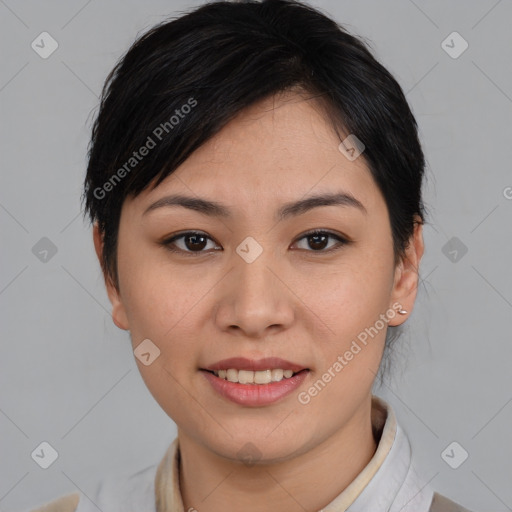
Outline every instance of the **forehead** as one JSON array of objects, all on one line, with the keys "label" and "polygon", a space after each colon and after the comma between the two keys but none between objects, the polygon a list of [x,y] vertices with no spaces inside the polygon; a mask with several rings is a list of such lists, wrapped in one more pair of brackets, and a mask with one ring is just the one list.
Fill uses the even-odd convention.
[{"label": "forehead", "polygon": [[281,202],[292,201],[313,193],[330,192],[343,190],[355,196],[366,206],[383,200],[375,184],[363,156],[351,161],[339,150],[340,140],[318,102],[298,94],[286,93],[265,99],[242,111],[207,142],[190,155],[188,159],[154,189],[144,191],[132,201],[135,208],[142,209],[166,193],[181,193],[211,198],[222,198],[229,203],[245,207],[254,202],[260,209]]}]

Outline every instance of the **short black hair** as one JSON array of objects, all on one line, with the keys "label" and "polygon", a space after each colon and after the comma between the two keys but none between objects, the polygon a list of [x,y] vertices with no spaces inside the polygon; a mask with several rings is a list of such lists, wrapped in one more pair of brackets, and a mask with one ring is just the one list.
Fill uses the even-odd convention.
[{"label": "short black hair", "polygon": [[[160,183],[198,148],[216,134],[236,115],[256,102],[288,90],[303,91],[317,99],[340,139],[352,133],[366,146],[362,155],[385,199],[389,213],[396,263],[407,247],[417,222],[424,223],[424,208],[421,192],[425,163],[415,120],[400,86],[390,73],[371,54],[370,45],[318,10],[302,2],[290,0],[251,0],[242,2],[217,1],[210,2],[180,16],[157,25],[138,38],[109,74],[104,85],[89,147],[89,158],[82,199],[91,222],[97,222],[103,239],[102,269],[118,290],[117,243],[120,214],[124,199]],[[145,147],[145,157],[136,158],[133,153]]]}]

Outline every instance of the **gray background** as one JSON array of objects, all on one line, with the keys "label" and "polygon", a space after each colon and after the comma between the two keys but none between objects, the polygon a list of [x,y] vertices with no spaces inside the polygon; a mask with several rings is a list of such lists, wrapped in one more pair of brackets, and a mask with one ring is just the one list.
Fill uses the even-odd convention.
[{"label": "gray background", "polygon": [[[127,333],[115,328],[93,246],[90,227],[81,220],[79,198],[86,165],[86,149],[92,117],[105,76],[138,34],[168,16],[203,2],[187,1],[26,1],[0,0],[0,24],[2,63],[0,81],[1,127],[0,221],[2,240],[0,278],[1,336],[0,383],[0,511],[31,507],[78,488],[88,494],[106,474],[135,471],[159,461],[176,432],[175,426],[150,395],[138,372]],[[512,511],[512,380],[511,363],[512,262],[511,222],[512,218],[511,128],[512,112],[512,1],[355,1],[317,0],[312,2],[356,33],[371,40],[375,54],[400,82],[417,119],[428,163],[428,179],[425,196],[430,215],[425,231],[426,251],[421,267],[422,283],[417,303],[396,357],[398,365],[392,381],[375,392],[393,404],[399,420],[409,435],[418,466],[435,489],[478,511]],[[60,455],[54,464],[44,471],[30,456],[43,440],[49,442]],[[42,31],[48,31],[60,46],[48,59],[42,59],[30,46]],[[458,469],[452,469],[440,455],[451,442],[457,441],[470,455]],[[451,58],[440,43],[455,30],[470,44],[458,58]],[[42,262],[33,248],[43,236],[51,240],[58,251]]]}]

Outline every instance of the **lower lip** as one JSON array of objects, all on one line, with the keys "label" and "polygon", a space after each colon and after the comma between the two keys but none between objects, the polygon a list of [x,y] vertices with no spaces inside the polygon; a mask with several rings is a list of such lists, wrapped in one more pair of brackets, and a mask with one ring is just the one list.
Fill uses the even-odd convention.
[{"label": "lower lip", "polygon": [[296,390],[302,383],[310,370],[303,370],[291,377],[283,379],[280,381],[267,384],[245,384],[235,383],[222,379],[207,371],[200,370],[209,382],[215,391],[226,398],[238,404],[252,407],[263,406],[276,402]]}]

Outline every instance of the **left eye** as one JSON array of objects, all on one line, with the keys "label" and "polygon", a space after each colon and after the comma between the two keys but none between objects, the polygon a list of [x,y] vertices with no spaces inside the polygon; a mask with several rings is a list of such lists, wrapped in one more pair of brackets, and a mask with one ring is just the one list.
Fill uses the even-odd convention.
[{"label": "left eye", "polygon": [[[205,252],[203,250],[206,244],[206,240],[210,240],[212,239],[203,233],[197,232],[187,232],[179,235],[174,236],[169,239],[163,241],[163,245],[168,249],[173,252],[180,252],[198,253]],[[178,249],[173,248],[178,245],[177,240],[185,242],[185,248],[179,246]],[[190,246],[192,249],[188,250]]]},{"label": "left eye", "polygon": [[[213,241],[210,237],[203,233],[199,232],[186,232],[164,240],[162,243],[170,252],[183,252],[193,254],[197,254],[206,253],[205,249],[208,240]],[[304,234],[296,240],[300,241],[306,240],[307,245],[314,250],[308,252],[330,252],[350,243],[347,239],[328,231],[323,231],[318,230]],[[326,250],[329,239],[334,239],[338,242]],[[178,241],[183,243],[182,247],[179,247]]]},{"label": "left eye", "polygon": [[[349,243],[348,240],[338,235],[328,231],[318,231],[318,230],[306,234],[297,240],[308,240],[308,245],[315,248],[313,252],[329,252]],[[337,244],[334,244],[334,248],[331,246],[328,250],[323,250],[329,238],[337,240]]]}]

